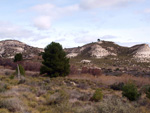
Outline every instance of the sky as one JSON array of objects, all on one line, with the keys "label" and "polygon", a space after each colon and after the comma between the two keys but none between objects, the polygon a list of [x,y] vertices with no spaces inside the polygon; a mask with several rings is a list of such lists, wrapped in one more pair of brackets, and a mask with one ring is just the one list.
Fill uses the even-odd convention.
[{"label": "sky", "polygon": [[150,45],[150,0],[0,0],[0,40],[12,39],[18,40],[30,45],[37,47],[43,48],[52,42],[57,42],[61,44],[65,48],[81,46],[88,43],[95,42],[99,39],[108,41],[112,41],[120,45],[125,46],[132,46],[136,44],[146,43]]}]

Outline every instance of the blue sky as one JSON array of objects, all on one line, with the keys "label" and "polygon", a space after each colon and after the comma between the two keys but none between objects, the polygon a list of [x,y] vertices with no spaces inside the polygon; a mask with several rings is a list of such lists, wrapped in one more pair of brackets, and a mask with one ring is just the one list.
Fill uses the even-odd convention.
[{"label": "blue sky", "polygon": [[0,0],[0,40],[11,39],[16,39],[33,46],[40,47],[44,48],[45,46],[53,41],[58,42],[64,46],[62,47],[73,47],[80,46],[84,44],[97,41],[98,38],[109,41],[113,41],[121,45],[127,46],[131,46],[135,44],[144,43],[150,43],[150,0],[73,0],[27,0]]}]

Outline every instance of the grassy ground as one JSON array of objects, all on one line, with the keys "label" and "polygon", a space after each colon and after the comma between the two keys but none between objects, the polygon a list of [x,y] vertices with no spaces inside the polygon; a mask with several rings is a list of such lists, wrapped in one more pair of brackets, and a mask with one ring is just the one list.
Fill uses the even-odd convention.
[{"label": "grassy ground", "polygon": [[99,59],[90,57],[76,56],[78,57],[72,58],[70,60],[70,64],[72,65],[74,65],[78,68],[80,68],[88,64],[85,64],[85,65],[80,62],[84,59],[89,60],[91,61],[91,65],[97,66],[97,67],[109,69],[118,68],[128,68],[128,70],[132,69],[136,69],[137,71],[141,71],[145,70],[147,71],[149,70],[150,62],[137,62],[136,60],[129,56],[125,57],[126,56],[117,56],[119,57],[112,56],[108,56],[104,58]]},{"label": "grassy ground", "polygon": [[[113,78],[104,76],[98,77],[100,78],[95,78],[89,75],[71,76],[63,78],[60,77],[51,79],[46,77],[36,77],[26,76],[24,80],[18,80],[17,78],[10,75],[0,75],[0,113],[111,113],[148,113],[150,112],[150,101],[143,93],[139,100],[132,102],[131,102],[124,97],[122,97],[121,91],[117,91],[110,89],[110,85],[116,82],[117,81],[123,82],[121,78]],[[92,100],[93,95],[95,91],[98,87],[102,89],[103,98],[98,102]],[[129,79],[133,79],[135,81],[141,80],[146,81],[146,79],[142,78],[137,79],[132,77],[128,77]],[[143,87],[148,84],[149,81],[148,81],[139,86],[139,90]],[[111,81],[114,80],[113,82],[109,83],[106,82],[109,80]]]}]

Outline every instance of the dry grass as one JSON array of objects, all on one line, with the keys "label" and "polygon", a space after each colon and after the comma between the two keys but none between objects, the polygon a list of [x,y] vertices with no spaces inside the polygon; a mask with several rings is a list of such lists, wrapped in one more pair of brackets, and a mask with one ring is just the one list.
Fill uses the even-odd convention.
[{"label": "dry grass", "polygon": [[[126,98],[122,97],[122,92],[113,90],[108,87],[110,84],[114,84],[116,82],[126,82],[130,80],[134,80],[138,85],[150,84],[150,79],[142,77],[137,77],[125,75],[119,77],[113,76],[107,76],[103,75],[98,77],[95,77],[91,75],[77,75],[65,77],[50,78],[37,76],[38,77],[25,76],[25,82],[21,84],[17,83],[19,82],[16,77],[10,78],[11,75],[0,75],[1,84],[0,85],[3,86],[6,84],[5,90],[0,91],[0,113],[7,113],[11,112],[16,113],[68,113],[101,113],[99,112],[108,113],[110,112],[115,113],[135,113],[131,111],[140,111],[140,113],[148,113],[150,106],[150,101],[145,96],[141,98],[137,101],[133,102],[128,101]],[[97,88],[101,88],[103,93],[103,98],[100,102],[96,102],[91,100],[95,91]],[[142,107],[142,111],[138,108]]]},{"label": "dry grass", "polygon": [[[14,74],[15,70],[11,70],[13,69],[6,67],[8,68],[1,66],[0,67],[0,75],[10,75]],[[39,72],[27,71],[26,72],[27,77],[28,76],[32,76],[37,75],[35,76],[39,75]]]},{"label": "dry grass", "polygon": [[112,84],[121,82],[126,83],[129,81],[131,81],[135,82],[136,85],[141,87],[142,86],[146,85],[150,85],[150,78],[148,77],[138,77],[130,75],[125,74],[127,75],[117,76],[110,76],[102,75],[98,77],[95,77],[91,75],[86,74],[86,75],[84,74],[82,75],[73,75],[69,76],[69,78],[76,79],[80,79],[89,80],[95,82],[101,83],[105,85],[112,85]]}]

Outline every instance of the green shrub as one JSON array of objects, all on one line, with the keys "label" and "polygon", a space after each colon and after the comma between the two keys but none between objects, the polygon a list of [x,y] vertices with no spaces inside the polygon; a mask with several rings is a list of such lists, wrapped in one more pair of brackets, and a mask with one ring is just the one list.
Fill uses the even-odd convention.
[{"label": "green shrub", "polygon": [[150,100],[150,86],[149,88],[146,92],[147,99],[148,97]]},{"label": "green shrub", "polygon": [[16,54],[14,58],[14,62],[22,61],[23,60],[22,55],[23,54],[20,53]]},{"label": "green shrub", "polygon": [[122,90],[122,89],[124,85],[124,83],[117,83],[119,84],[115,83],[109,87],[114,90]]},{"label": "green shrub", "polygon": [[122,90],[122,92],[123,90],[122,95],[126,97],[131,101],[137,100],[139,98],[140,94],[139,94],[136,86],[134,86],[136,85],[131,82],[130,82],[125,85],[124,86]]},{"label": "green shrub", "polygon": [[[21,75],[25,76],[25,71],[22,65],[19,64],[18,66],[19,66],[20,72]],[[16,74],[18,74],[18,68],[16,70]]]},{"label": "green shrub", "polygon": [[13,79],[14,79],[14,77],[16,76],[12,75],[8,78]]},{"label": "green shrub", "polygon": [[99,88],[98,90],[97,88],[91,99],[93,101],[98,102],[103,99],[103,94],[101,89]]}]

